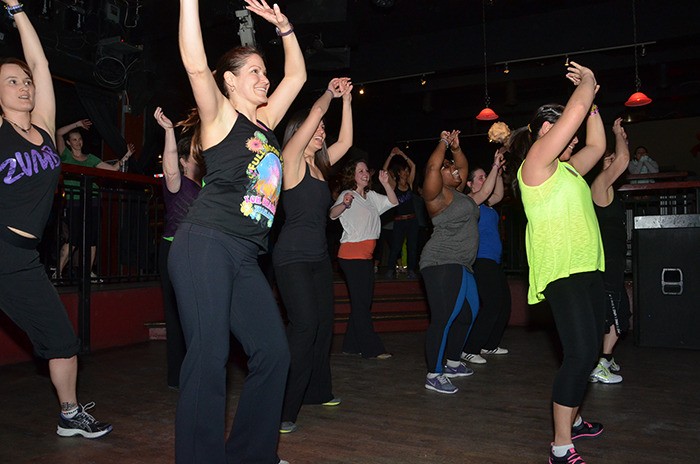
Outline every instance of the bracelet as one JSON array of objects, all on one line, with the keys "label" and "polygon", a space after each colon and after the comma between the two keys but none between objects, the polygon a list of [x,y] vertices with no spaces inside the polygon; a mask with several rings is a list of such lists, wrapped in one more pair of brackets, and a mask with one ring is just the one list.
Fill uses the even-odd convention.
[{"label": "bracelet", "polygon": [[447,149],[450,145],[447,139],[441,138],[440,141],[445,143]]},{"label": "bracelet", "polygon": [[11,19],[13,18],[15,14],[25,11],[23,9],[23,4],[21,3],[16,4],[18,5],[8,6],[6,3],[5,8],[7,10],[8,14]]},{"label": "bracelet", "polygon": [[288,31],[283,32],[277,27],[275,27],[275,31],[278,36],[281,37],[285,37],[293,33],[294,31],[293,25],[291,23],[289,24],[290,28]]},{"label": "bracelet", "polygon": [[593,104],[589,113],[589,116],[593,116],[599,114],[599,109],[597,105],[598,104]]},{"label": "bracelet", "polygon": [[335,96],[333,92],[330,88],[327,88],[326,91],[331,93],[331,97],[334,98]]}]

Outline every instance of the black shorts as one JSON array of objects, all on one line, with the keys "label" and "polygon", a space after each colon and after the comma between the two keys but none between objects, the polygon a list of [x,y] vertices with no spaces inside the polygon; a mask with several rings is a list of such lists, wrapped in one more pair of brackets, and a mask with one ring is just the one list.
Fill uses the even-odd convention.
[{"label": "black shorts", "polygon": [[65,309],[55,289],[51,283],[39,259],[39,255],[35,248],[30,248],[31,240],[24,239],[5,228],[0,235],[0,291],[0,309],[26,333],[31,341],[36,355],[44,359],[69,358],[77,354],[79,350],[79,343]]}]

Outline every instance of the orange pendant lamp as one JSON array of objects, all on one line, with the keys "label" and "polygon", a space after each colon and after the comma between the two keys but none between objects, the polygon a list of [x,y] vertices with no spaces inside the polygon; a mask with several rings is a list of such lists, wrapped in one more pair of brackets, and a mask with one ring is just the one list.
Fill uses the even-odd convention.
[{"label": "orange pendant lamp", "polygon": [[640,91],[641,85],[641,81],[639,77],[638,68],[637,39],[636,9],[635,5],[637,1],[632,0],[633,32],[634,53],[635,75],[635,82],[636,92],[631,95],[625,103],[625,106],[630,107],[635,107],[644,106],[649,104],[653,101],[647,95]]}]

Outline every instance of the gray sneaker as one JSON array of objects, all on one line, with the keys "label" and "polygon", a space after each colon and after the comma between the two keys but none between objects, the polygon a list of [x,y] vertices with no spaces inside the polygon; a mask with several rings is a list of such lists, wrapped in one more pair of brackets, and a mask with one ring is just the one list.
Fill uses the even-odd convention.
[{"label": "gray sneaker", "polygon": [[433,378],[426,377],[425,384],[425,388],[439,393],[446,394],[453,394],[457,392],[458,388],[452,384],[449,378],[445,374],[440,374]]},{"label": "gray sneaker", "polygon": [[594,383],[598,382],[606,384],[616,384],[622,382],[622,376],[612,373],[604,363],[600,361],[591,373],[589,377],[589,382]]},{"label": "gray sneaker", "polygon": [[452,378],[472,376],[475,372],[470,368],[466,366],[463,362],[460,362],[459,366],[455,367],[451,367],[447,365],[445,366],[443,371],[445,376],[450,379]]},{"label": "gray sneaker", "polygon": [[297,425],[293,422],[289,421],[285,421],[280,423],[279,433],[284,434],[291,433],[297,430]]}]

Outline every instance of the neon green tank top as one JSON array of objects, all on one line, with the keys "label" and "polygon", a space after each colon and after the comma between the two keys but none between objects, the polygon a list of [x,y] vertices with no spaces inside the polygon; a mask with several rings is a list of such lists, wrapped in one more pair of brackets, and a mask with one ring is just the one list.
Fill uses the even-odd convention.
[{"label": "neon green tank top", "polygon": [[524,185],[521,176],[522,165],[518,171],[517,176],[526,215],[528,220],[525,237],[529,271],[528,304],[535,304],[545,299],[543,292],[550,282],[578,273],[604,270],[604,253],[598,224],[594,209],[589,185],[571,164],[559,161],[557,169],[551,177],[537,187]]}]

